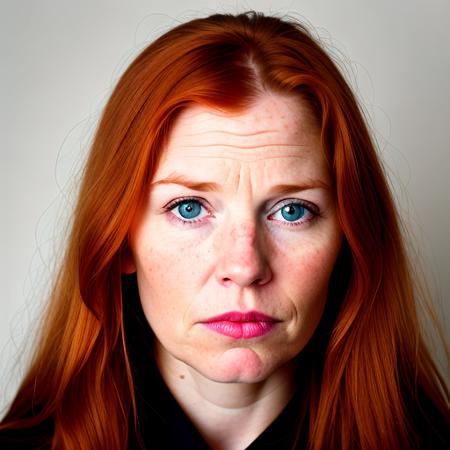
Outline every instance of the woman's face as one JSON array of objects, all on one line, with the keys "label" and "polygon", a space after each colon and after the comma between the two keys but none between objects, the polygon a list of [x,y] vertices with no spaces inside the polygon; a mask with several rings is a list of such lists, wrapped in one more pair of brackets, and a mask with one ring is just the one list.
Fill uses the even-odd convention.
[{"label": "woman's face", "polygon": [[275,373],[300,352],[311,337],[321,317],[326,299],[329,279],[341,245],[341,233],[335,212],[331,182],[323,154],[317,125],[305,105],[297,99],[265,93],[250,109],[238,114],[226,113],[200,106],[193,106],[181,113],[176,122],[159,166],[154,176],[146,207],[130,238],[133,257],[129,271],[136,270],[141,302],[147,319],[156,336],[157,353],[165,360],[177,361],[212,380],[226,382],[258,382]]}]

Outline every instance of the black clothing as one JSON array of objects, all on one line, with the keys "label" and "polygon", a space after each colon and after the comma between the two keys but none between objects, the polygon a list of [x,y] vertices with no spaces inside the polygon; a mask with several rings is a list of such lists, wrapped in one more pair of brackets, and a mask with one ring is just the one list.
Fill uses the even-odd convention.
[{"label": "black clothing", "polygon": [[[208,446],[176,401],[162,379],[154,361],[152,345],[154,338],[151,330],[143,313],[133,278],[124,277],[124,315],[126,339],[135,384],[138,418],[138,435],[134,432],[133,421],[130,422],[129,450],[138,450],[140,438],[147,450],[209,450]],[[307,405],[308,386],[305,380],[285,408],[275,420],[246,450],[291,450],[298,429],[300,431],[295,450],[305,450],[307,446],[308,419],[306,411],[301,411],[299,405]],[[415,409],[413,414],[415,418],[415,430],[422,439],[417,450],[447,450],[450,446],[450,432],[448,424],[432,403],[423,397],[421,401],[422,411]],[[9,450],[50,449],[53,430],[52,419],[30,429],[10,430],[0,432],[0,450]],[[322,358],[319,344],[313,338],[303,351],[301,357],[307,352],[300,375],[305,373],[307,363],[317,354]]]},{"label": "black clothing", "polygon": [[[133,376],[135,383],[140,433],[144,443],[148,444],[148,449],[167,450],[209,450],[208,446],[181,408],[170,392],[160,375],[152,356],[153,352],[152,345],[154,339],[145,317],[137,307],[127,315],[128,327],[127,337],[129,341],[129,354],[133,370]],[[297,428],[298,410],[301,394],[298,390],[292,400],[275,420],[246,450],[291,450]],[[129,450],[135,450],[139,449],[136,436],[131,434]],[[306,449],[306,436],[303,436],[303,442],[296,448],[301,449]]]},{"label": "black clothing", "polygon": [[[139,392],[142,396],[139,408],[139,422],[143,442],[148,444],[148,449],[169,450],[209,450],[208,446],[182,410],[167,388],[158,373],[149,374],[146,386]],[[252,450],[292,450],[292,443],[294,439],[296,426],[298,398],[293,398],[292,400],[277,418],[247,449]],[[135,435],[131,435],[129,450],[139,450]],[[304,444],[300,448],[305,449]]]},{"label": "black clothing", "polygon": [[[153,347],[154,337],[142,310],[134,279],[129,286],[128,281],[124,276],[124,298],[124,318],[127,344],[135,385],[140,438],[134,433],[132,420],[130,420],[129,450],[139,450],[139,438],[144,444],[147,450],[210,450],[208,446],[174,398],[160,375],[153,358]],[[297,428],[298,408],[301,394],[299,390],[286,407],[276,419],[246,450],[291,450]],[[48,450],[53,432],[52,420],[48,419],[45,423],[31,429],[9,430],[0,432],[0,450],[26,450],[40,448]],[[297,449],[306,449],[305,441]]]}]

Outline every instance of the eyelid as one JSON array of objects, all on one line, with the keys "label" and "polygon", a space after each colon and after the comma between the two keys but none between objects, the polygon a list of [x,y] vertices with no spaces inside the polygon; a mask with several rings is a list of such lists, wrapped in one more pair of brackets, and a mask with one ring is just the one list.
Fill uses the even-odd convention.
[{"label": "eyelid", "polygon": [[268,209],[267,214],[271,215],[278,211],[285,206],[291,204],[299,204],[303,207],[307,209],[316,216],[320,215],[320,210],[318,206],[306,200],[295,198],[287,198],[275,203],[272,207]]},{"label": "eyelid", "polygon": [[[205,199],[193,196],[186,196],[184,197],[180,197],[173,200],[166,204],[163,208],[166,214],[170,214],[174,220],[181,224],[189,226],[197,226],[212,217],[214,217],[212,210],[208,203]],[[197,217],[192,219],[188,219],[178,216],[174,211],[175,208],[185,202],[189,202],[190,201],[197,202],[205,209],[207,213],[205,217]]]},{"label": "eyelid", "polygon": [[184,197],[179,197],[170,201],[170,202],[163,206],[163,209],[168,210],[170,210],[174,208],[180,204],[186,201],[196,201],[202,205],[208,212],[211,212],[211,208],[208,203],[204,198],[192,196],[186,196]]},{"label": "eyelid", "polygon": [[[166,212],[170,213],[179,221],[185,224],[197,224],[209,218],[214,217],[212,210],[212,208],[207,200],[201,197],[191,196],[186,196],[182,197],[179,197],[168,202],[163,208]],[[306,200],[295,198],[288,198],[277,202],[272,207],[265,211],[264,215],[267,215],[268,220],[273,220],[279,222],[283,222],[276,219],[271,219],[270,217],[277,213],[285,206],[292,204],[296,204],[300,205],[308,211],[313,217],[308,220],[298,221],[290,223],[286,221],[286,224],[291,226],[304,224],[303,223],[312,221],[321,215],[320,210],[318,206]],[[208,217],[196,218],[190,220],[179,217],[174,213],[172,211],[181,204],[187,201],[193,201],[197,202],[206,210]]]},{"label": "eyelid", "polygon": [[[277,203],[272,208],[272,210],[267,217],[269,221],[278,223],[283,227],[289,227],[302,229],[302,228],[316,221],[320,216],[320,211],[317,205],[311,203],[305,200],[290,198],[292,199],[285,199]],[[303,217],[298,219],[294,221],[283,220],[277,219],[274,216],[281,212],[284,207],[288,205],[294,205],[300,205],[303,209],[307,211],[307,217]]]}]

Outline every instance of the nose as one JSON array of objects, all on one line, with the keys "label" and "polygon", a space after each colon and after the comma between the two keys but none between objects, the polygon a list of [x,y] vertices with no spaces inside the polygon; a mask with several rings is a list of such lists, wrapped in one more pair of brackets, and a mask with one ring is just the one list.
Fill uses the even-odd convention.
[{"label": "nose", "polygon": [[221,241],[219,245],[219,259],[216,268],[216,279],[223,286],[228,287],[235,284],[241,287],[245,287],[263,285],[269,282],[272,278],[272,272],[269,264],[262,251],[262,243],[258,242],[256,228],[255,224],[242,224],[231,229]]}]

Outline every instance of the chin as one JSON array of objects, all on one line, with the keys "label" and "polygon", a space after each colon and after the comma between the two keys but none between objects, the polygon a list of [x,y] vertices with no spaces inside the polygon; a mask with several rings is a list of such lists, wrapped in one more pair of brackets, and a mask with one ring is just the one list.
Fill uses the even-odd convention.
[{"label": "chin", "polygon": [[189,365],[202,375],[212,381],[224,383],[256,383],[264,381],[280,367],[280,362],[266,361],[257,354],[253,349],[247,348],[232,348],[211,359],[208,365],[204,359],[201,364],[196,365],[187,363]]}]

